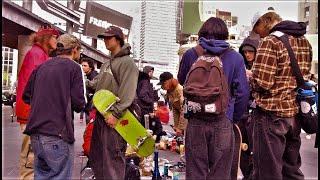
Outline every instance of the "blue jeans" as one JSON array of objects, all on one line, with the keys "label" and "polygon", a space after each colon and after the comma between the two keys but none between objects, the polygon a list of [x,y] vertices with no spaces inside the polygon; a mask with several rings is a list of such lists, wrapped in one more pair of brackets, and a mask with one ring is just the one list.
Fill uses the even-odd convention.
[{"label": "blue jeans", "polygon": [[37,180],[52,179],[63,180],[61,179],[67,180],[72,178],[72,172],[74,157],[74,144],[69,144],[58,137],[52,136],[41,135],[37,135],[31,135],[31,143],[34,153],[34,179]]}]

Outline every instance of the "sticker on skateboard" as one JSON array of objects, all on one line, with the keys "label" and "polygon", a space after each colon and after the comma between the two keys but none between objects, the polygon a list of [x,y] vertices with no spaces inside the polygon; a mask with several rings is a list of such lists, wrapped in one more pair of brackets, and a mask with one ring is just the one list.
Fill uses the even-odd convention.
[{"label": "sticker on skateboard", "polygon": [[[152,137],[136,118],[129,110],[128,109],[118,121],[115,127],[115,129],[123,138],[134,150],[139,156],[146,157],[150,155],[154,152],[155,148],[155,141]],[[117,102],[121,100],[111,92],[107,90],[99,90],[94,94],[93,99],[93,103],[96,108],[106,119],[111,113],[109,109]]]}]

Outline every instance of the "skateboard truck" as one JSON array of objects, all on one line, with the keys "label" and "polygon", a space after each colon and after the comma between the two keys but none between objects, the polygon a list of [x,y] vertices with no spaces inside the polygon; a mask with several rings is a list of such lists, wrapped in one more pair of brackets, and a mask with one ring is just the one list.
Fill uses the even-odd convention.
[{"label": "skateboard truck", "polygon": [[140,138],[142,137],[138,138],[138,143],[135,148],[136,150],[140,148],[141,145],[142,147],[142,145],[148,137],[149,136],[145,136],[145,137]]},{"label": "skateboard truck", "polygon": [[116,97],[116,101],[110,104],[104,111],[105,113],[116,103],[120,101],[120,98]]}]

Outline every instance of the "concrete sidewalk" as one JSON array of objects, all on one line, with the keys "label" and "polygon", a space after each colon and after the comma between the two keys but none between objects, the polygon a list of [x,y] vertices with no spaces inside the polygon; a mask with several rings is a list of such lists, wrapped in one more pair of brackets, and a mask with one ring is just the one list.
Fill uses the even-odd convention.
[{"label": "concrete sidewalk", "polygon": [[[2,179],[6,180],[13,179],[18,179],[19,175],[19,156],[21,145],[21,134],[19,126],[15,119],[12,124],[10,115],[11,115],[11,106],[2,106]],[[302,143],[300,152],[302,157],[302,164],[301,171],[305,174],[305,180],[318,179],[318,150],[314,148],[315,135],[311,135],[311,139],[306,139],[306,134],[302,132],[301,137]],[[73,179],[80,179],[81,160],[83,160],[76,154],[80,154],[82,150],[83,137],[83,133],[85,128],[85,122],[80,123],[79,118],[79,113],[75,117],[75,136],[76,140],[75,145],[75,158],[73,172]],[[166,151],[164,152],[160,152],[160,157],[165,158],[172,161],[179,161],[179,154]],[[172,129],[169,125],[164,126],[164,130],[172,131]],[[83,162],[83,167],[85,164]]]}]

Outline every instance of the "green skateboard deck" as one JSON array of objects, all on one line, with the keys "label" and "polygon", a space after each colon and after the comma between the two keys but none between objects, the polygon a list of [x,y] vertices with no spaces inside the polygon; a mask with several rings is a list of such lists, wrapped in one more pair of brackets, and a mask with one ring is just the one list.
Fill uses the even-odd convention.
[{"label": "green skateboard deck", "polygon": [[[152,136],[147,133],[147,131],[140,123],[132,113],[128,109],[124,114],[118,121],[115,127],[115,129],[124,139],[135,151],[139,156],[146,157],[150,155],[154,152],[155,148],[155,141]],[[93,104],[97,109],[104,117],[108,117],[112,113],[108,110],[120,99],[111,92],[107,90],[99,90],[94,94],[93,99]]]}]

